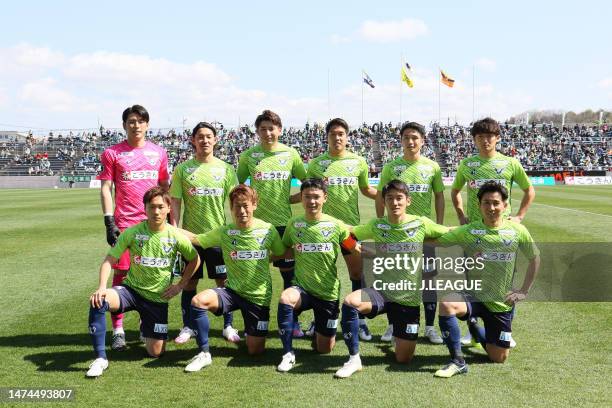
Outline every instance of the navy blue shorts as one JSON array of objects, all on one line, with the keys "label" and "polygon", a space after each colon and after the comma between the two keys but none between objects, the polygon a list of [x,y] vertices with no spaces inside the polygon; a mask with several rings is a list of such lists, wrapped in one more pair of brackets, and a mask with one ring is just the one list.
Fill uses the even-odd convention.
[{"label": "navy blue shorts", "polygon": [[472,296],[466,293],[462,293],[467,306],[467,313],[463,316],[457,318],[461,320],[467,320],[480,317],[483,320],[486,334],[486,343],[496,345],[502,348],[510,349],[511,329],[514,312],[514,306],[511,311],[501,312],[492,312],[482,302],[478,301]]},{"label": "navy blue shorts", "polygon": [[[200,260],[200,264],[192,276],[191,280],[198,280],[203,278],[203,269],[205,264],[207,271],[207,275],[209,279],[227,279],[226,269],[223,258],[221,248],[217,247],[203,248],[199,246],[195,246],[195,248],[198,253]],[[187,262],[186,261],[183,257],[183,262]]]},{"label": "navy blue shorts", "polygon": [[334,337],[336,333],[338,325],[339,307],[339,300],[331,301],[321,299],[309,293],[300,286],[291,286],[300,293],[301,304],[299,309],[295,309],[298,315],[302,312],[313,308],[315,324],[315,331],[320,334],[327,337]]},{"label": "navy blue shorts", "polygon": [[249,336],[264,337],[267,335],[268,331],[270,311],[269,307],[258,305],[246,300],[229,288],[215,288],[213,289],[217,294],[219,302],[219,307],[214,314],[218,316],[240,309],[244,320],[245,331]]},{"label": "navy blue shorts", "polygon": [[141,320],[140,329],[144,337],[163,340],[167,340],[168,324],[168,303],[158,303],[147,300],[141,296],[135,291],[127,285],[119,285],[112,288],[118,293],[120,302],[119,310],[114,313],[122,313],[134,310],[138,311]]},{"label": "navy blue shorts", "polygon": [[[273,266],[277,267],[280,269],[292,269],[295,267],[295,263],[294,259],[282,259],[273,262]],[[282,240],[286,226],[276,226],[276,228]]]},{"label": "navy blue shorts", "polygon": [[389,322],[393,327],[393,336],[405,340],[416,341],[418,337],[418,333],[420,317],[420,306],[406,306],[393,302],[387,301],[380,292],[372,288],[362,289],[368,296],[372,305],[372,311],[364,317],[371,319],[378,315],[386,313],[388,317]]}]

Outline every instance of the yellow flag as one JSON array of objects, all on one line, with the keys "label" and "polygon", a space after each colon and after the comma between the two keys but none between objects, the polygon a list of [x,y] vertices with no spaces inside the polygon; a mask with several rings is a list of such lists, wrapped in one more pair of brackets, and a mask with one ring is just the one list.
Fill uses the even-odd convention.
[{"label": "yellow flag", "polygon": [[405,82],[408,87],[411,88],[414,86],[412,81],[408,76],[405,71],[403,67],[401,70],[401,81]]}]

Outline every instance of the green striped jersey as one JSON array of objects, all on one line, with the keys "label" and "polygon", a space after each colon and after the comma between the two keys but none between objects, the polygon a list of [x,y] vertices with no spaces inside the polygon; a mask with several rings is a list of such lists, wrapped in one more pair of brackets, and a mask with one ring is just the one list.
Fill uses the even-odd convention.
[{"label": "green striped jersey", "polygon": [[277,256],[284,254],[285,248],[275,227],[264,221],[254,218],[252,226],[246,229],[240,229],[233,223],[220,227],[196,237],[203,248],[214,247],[221,247],[226,268],[227,276],[226,286],[248,301],[266,307],[270,305],[272,293],[272,282],[270,273],[269,260],[270,253]]},{"label": "green striped jersey", "polygon": [[368,187],[368,166],[364,158],[348,151],[343,157],[333,157],[327,152],[309,161],[307,175],[310,178],[317,178],[326,180],[328,188],[328,199],[323,206],[323,212],[344,222],[350,225],[355,225],[359,223],[360,217],[358,203],[358,197],[359,189]]},{"label": "green striped jersey", "polygon": [[407,207],[406,212],[413,215],[424,216],[432,219],[432,199],[433,193],[445,191],[442,179],[441,170],[438,164],[434,161],[421,156],[418,160],[414,161],[405,160],[403,157],[399,157],[383,166],[378,187],[380,192],[387,183],[394,179],[400,180],[408,185],[411,199],[411,204]]},{"label": "green striped jersey", "polygon": [[224,224],[226,220],[224,203],[231,190],[237,183],[236,175],[232,166],[215,157],[211,163],[203,163],[194,158],[178,165],[173,174],[170,195],[174,198],[182,199],[184,204],[183,209],[183,217],[182,228],[197,234],[204,233]]},{"label": "green striped jersey", "polygon": [[291,218],[288,223],[283,236],[283,242],[286,247],[293,247],[295,263],[295,283],[311,294],[321,299],[333,301],[339,299],[340,293],[340,282],[337,275],[336,260],[340,250],[340,245],[350,234],[344,222],[322,213],[321,219],[314,221],[309,221],[302,215]]},{"label": "green striped jersey", "polygon": [[[480,187],[485,183],[489,181],[494,181],[504,186],[511,194],[512,183],[516,182],[520,188],[524,190],[530,187],[531,183],[522,166],[518,160],[514,158],[506,156],[498,152],[491,158],[482,158],[477,155],[465,159],[460,162],[452,188],[460,191],[466,183],[467,185],[468,200],[467,207],[467,215],[470,222],[482,219],[477,194]],[[508,215],[512,212],[509,204],[505,214]]]},{"label": "green striped jersey", "polygon": [[258,206],[254,213],[255,217],[270,223],[275,226],[284,226],[291,216],[291,209],[289,201],[292,176],[301,180],[307,176],[303,163],[297,151],[283,144],[279,143],[274,151],[264,151],[260,145],[249,148],[240,155],[237,173],[239,182],[244,183],[250,177],[252,187],[257,191],[259,199]]},{"label": "green striped jersey", "polygon": [[114,258],[119,259],[125,250],[129,248],[130,256],[130,268],[127,277],[123,283],[131,288],[144,298],[152,302],[167,303],[161,296],[165,289],[172,283],[172,271],[176,258],[181,255],[190,262],[198,254],[187,238],[171,225],[166,224],[162,231],[150,231],[146,220],[123,231],[114,247],[109,250],[108,254]]},{"label": "green striped jersey", "polygon": [[[377,256],[384,258],[394,258],[397,254],[403,257],[406,253],[410,259],[419,259],[415,270],[393,268],[386,270],[375,278],[387,283],[398,283],[404,281],[412,282],[415,288],[421,287],[422,272],[423,241],[428,238],[433,239],[437,238],[448,232],[449,228],[435,223],[425,216],[406,215],[406,220],[399,224],[390,223],[387,217],[376,218],[365,224],[354,227],[353,234],[360,240],[372,240],[376,243]],[[419,306],[422,299],[420,290],[399,290],[379,290],[388,301],[407,306]]]},{"label": "green striped jersey", "polygon": [[496,228],[487,227],[482,221],[478,220],[454,229],[438,239],[439,243],[446,246],[455,245],[462,246],[466,254],[475,258],[480,257],[484,265],[483,269],[476,267],[469,271],[469,280],[482,280],[481,291],[471,293],[477,299],[481,300],[490,311],[495,312],[511,311],[511,306],[507,305],[503,300],[512,287],[517,252],[521,251],[528,259],[532,259],[540,253],[527,229],[521,224],[506,219],[501,226]]}]

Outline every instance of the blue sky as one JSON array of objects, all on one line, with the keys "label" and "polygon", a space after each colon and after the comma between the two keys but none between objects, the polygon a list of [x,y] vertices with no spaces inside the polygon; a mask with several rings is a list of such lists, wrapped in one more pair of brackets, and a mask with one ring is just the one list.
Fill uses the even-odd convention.
[{"label": "blue sky", "polygon": [[[361,68],[365,69],[376,84],[376,89],[364,89],[364,120],[369,121],[396,121],[410,119],[427,123],[438,118],[438,66],[456,80],[455,89],[441,88],[440,117],[467,123],[472,119],[472,70],[475,66],[475,117],[490,115],[500,119],[531,109],[582,110],[587,108],[612,110],[612,3],[603,1],[561,2],[488,2],[480,1],[442,2],[434,6],[420,2],[303,2],[296,6],[288,2],[233,3],[225,2],[99,2],[95,8],[76,1],[48,2],[11,2],[3,5],[0,45],[0,130],[30,128],[94,128],[100,120],[107,127],[120,127],[120,114],[125,106],[138,102],[150,109],[153,127],[190,126],[200,120],[218,120],[230,125],[252,122],[261,109],[269,108],[279,112],[287,125],[302,125],[307,120],[324,122],[331,116],[342,116],[356,126],[361,120]],[[413,67],[414,89],[402,88],[398,76],[402,57]]]}]

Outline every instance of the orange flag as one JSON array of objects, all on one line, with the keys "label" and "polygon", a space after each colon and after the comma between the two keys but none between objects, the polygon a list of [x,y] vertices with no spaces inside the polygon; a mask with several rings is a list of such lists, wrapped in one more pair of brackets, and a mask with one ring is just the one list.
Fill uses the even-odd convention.
[{"label": "orange flag", "polygon": [[454,85],[455,80],[451,78],[441,70],[440,69],[441,78],[441,82],[445,85],[452,88]]}]

